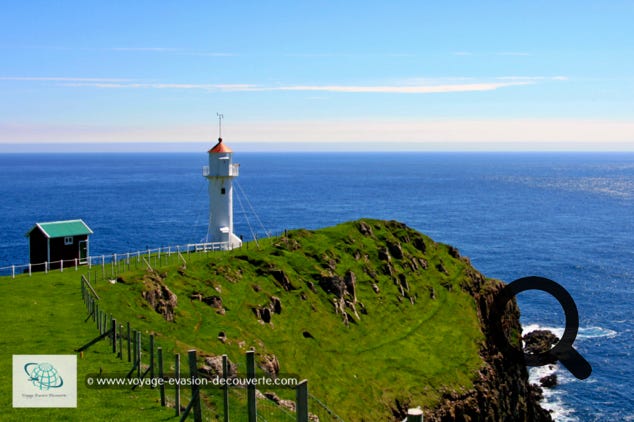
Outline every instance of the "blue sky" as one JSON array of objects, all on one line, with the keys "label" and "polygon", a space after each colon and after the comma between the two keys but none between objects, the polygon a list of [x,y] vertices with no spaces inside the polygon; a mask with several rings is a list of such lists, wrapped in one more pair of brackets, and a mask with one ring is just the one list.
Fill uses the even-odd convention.
[{"label": "blue sky", "polygon": [[270,145],[286,144],[288,149],[554,150],[634,150],[634,1],[429,2],[307,1],[268,2],[156,1],[3,1],[0,24],[0,151],[30,149],[29,144],[87,144],[113,150],[151,143],[158,149],[192,149],[217,137],[216,112],[224,113],[223,136],[231,145],[265,149]]}]

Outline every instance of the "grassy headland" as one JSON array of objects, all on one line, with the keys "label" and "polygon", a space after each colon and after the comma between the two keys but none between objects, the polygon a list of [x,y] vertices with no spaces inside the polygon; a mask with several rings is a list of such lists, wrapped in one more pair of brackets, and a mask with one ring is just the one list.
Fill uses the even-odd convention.
[{"label": "grassy headland", "polygon": [[[485,340],[474,297],[468,291],[475,270],[454,248],[439,243],[399,223],[365,219],[315,231],[291,230],[286,235],[261,241],[258,248],[253,242],[236,251],[190,254],[185,267],[176,263],[155,269],[153,274],[141,268],[121,274],[118,283],[96,283],[101,309],[147,333],[152,332],[168,356],[194,347],[204,355],[228,355],[232,361],[241,364],[246,350],[254,349],[259,362],[274,355],[279,363],[279,375],[294,374],[309,380],[310,392],[345,420],[387,420],[406,406],[435,407],[447,391],[463,392],[471,388],[483,363],[480,352]],[[95,336],[94,325],[83,321],[86,315],[79,289],[79,272],[69,272],[1,280],[0,292],[5,303],[0,372],[9,375],[12,353],[68,353]],[[102,419],[133,419],[143,413],[143,419],[167,419],[174,413],[158,408],[156,391],[135,391],[136,401],[129,400],[130,391],[88,389],[80,383],[77,410],[9,410],[9,416],[39,415]],[[104,367],[125,372],[129,368],[107,352],[107,343],[92,347],[79,362],[79,377]],[[173,311],[159,313],[148,299],[159,285],[167,287],[178,299]],[[1,386],[4,408],[10,408],[10,383],[8,379]],[[206,402],[214,412],[215,399],[207,397]]]}]

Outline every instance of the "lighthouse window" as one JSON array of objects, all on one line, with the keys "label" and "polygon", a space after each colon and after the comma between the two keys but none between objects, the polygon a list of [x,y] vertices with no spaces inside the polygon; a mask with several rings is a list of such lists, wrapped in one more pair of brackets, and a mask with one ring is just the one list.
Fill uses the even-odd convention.
[{"label": "lighthouse window", "polygon": [[221,188],[221,193],[222,195],[226,194],[226,190],[223,186],[223,188]]},{"label": "lighthouse window", "polygon": [[64,244],[67,245],[72,245],[73,243],[73,238],[72,236],[68,236],[64,238]]}]

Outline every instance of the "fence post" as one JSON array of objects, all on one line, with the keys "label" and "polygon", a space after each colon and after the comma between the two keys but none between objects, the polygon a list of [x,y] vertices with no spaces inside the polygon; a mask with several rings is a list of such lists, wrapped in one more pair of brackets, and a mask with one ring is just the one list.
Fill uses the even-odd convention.
[{"label": "fence post", "polygon": [[158,374],[160,381],[159,388],[160,392],[160,396],[161,406],[165,407],[166,403],[165,402],[165,388],[164,384],[163,361],[163,357],[162,348],[158,346],[157,350],[158,366]]},{"label": "fence post", "polygon": [[102,255],[102,279],[105,280],[105,255]]},{"label": "fence post", "polygon": [[28,265],[28,272],[30,278],[32,274],[32,266],[30,262]]},{"label": "fence post", "polygon": [[141,332],[137,330],[136,333],[136,352],[137,372],[137,377],[140,378],[141,376]]},{"label": "fence post", "polygon": [[60,262],[60,272],[63,272],[64,266],[64,262],[63,258]]},{"label": "fence post", "polygon": [[45,269],[45,274],[49,273],[48,272],[48,266],[49,268],[48,262],[46,262],[44,263]]},{"label": "fence post", "polygon": [[131,323],[127,322],[127,358],[128,362],[131,362],[131,337],[130,324]]},{"label": "fence post", "polygon": [[229,387],[227,383],[228,375],[228,359],[226,354],[222,354],[222,373],[224,386],[223,384],[223,400],[224,418],[224,422],[229,422]]},{"label": "fence post", "polygon": [[308,380],[303,380],[296,386],[296,414],[297,422],[309,422],[308,405]]},{"label": "fence post", "polygon": [[117,329],[116,319],[112,318],[111,320],[112,340],[112,353],[116,355],[117,349],[117,332],[116,327]]},{"label": "fence post", "polygon": [[[149,342],[149,347],[150,361],[149,365],[150,365],[149,369],[150,379],[154,379],[154,373],[155,375],[154,368],[154,335],[150,333]],[[151,388],[154,389],[156,385],[152,384],[151,383]]]},{"label": "fence post", "polygon": [[180,372],[180,354],[175,354],[175,378],[177,381],[175,387],[175,410],[176,416],[179,416],[181,412],[180,405],[180,383],[181,379]]},{"label": "fence post", "polygon": [[249,383],[247,387],[247,397],[248,419],[249,422],[257,422],[256,396],[255,375],[255,352],[252,350],[246,352],[247,378]]},{"label": "fence post", "polygon": [[119,327],[119,351],[118,356],[122,361],[123,357],[123,324],[120,324]]},{"label": "fence post", "polygon": [[192,391],[191,395],[193,403],[194,417],[195,422],[202,422],[202,417],[200,401],[200,387],[197,382],[198,377],[197,373],[196,350],[188,350],[188,357],[190,373],[190,376],[192,380]]},{"label": "fence post", "polygon": [[411,408],[413,409],[408,409],[407,417],[406,421],[409,422],[423,422],[423,413],[422,409],[418,408]]},{"label": "fence post", "polygon": [[14,280],[15,276],[15,265],[12,265],[12,277]]},{"label": "fence post", "polygon": [[78,261],[76,257],[75,259],[75,271],[79,270],[78,269]]}]

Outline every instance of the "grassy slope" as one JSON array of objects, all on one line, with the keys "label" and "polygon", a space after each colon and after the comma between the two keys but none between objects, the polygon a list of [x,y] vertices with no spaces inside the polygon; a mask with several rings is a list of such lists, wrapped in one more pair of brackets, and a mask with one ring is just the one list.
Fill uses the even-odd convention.
[{"label": "grassy slope", "polygon": [[[236,251],[189,255],[186,271],[178,271],[178,264],[158,268],[166,274],[165,283],[179,297],[175,323],[167,322],[142,299],[144,269],[121,274],[126,283],[111,284],[99,282],[96,287],[102,298],[100,306],[121,321],[131,321],[135,328],[154,333],[168,355],[194,348],[208,354],[227,354],[244,371],[244,352],[253,346],[258,356],[272,352],[280,360],[281,374],[295,374],[308,379],[311,393],[327,404],[346,420],[386,420],[396,402],[432,408],[446,389],[468,389],[482,361],[478,353],[483,338],[472,298],[460,289],[468,263],[450,256],[448,247],[424,237],[427,248],[424,254],[413,246],[413,238],[422,236],[396,223],[365,220],[373,229],[373,237],[360,234],[357,221],[313,232],[302,230],[289,232],[288,237],[263,241],[259,250],[253,244]],[[94,325],[83,323],[84,311],[79,292],[77,272],[66,272],[0,282],[2,298],[12,304],[2,313],[6,324],[11,321],[8,337],[2,338],[0,372],[9,375],[12,353],[67,353],[95,335]],[[153,405],[158,394],[141,392],[134,402],[127,400],[130,392],[115,390],[88,390],[80,385],[78,410],[32,410],[32,415],[81,415],[81,419],[133,419],[137,411],[147,420],[164,419],[172,414]],[[367,314],[360,313],[360,320],[346,326],[334,310],[333,297],[318,286],[319,276],[328,273],[328,261],[334,262],[334,272],[343,277],[348,270],[357,276],[357,297],[365,306]],[[79,365],[79,377],[101,366],[113,371],[125,371],[129,366],[119,364],[107,350],[107,343],[101,343]],[[271,295],[281,298],[282,312],[267,325],[257,320],[250,308],[268,303]],[[405,255],[403,259],[391,258],[395,276],[387,275],[378,251],[387,241],[400,244]],[[188,299],[193,292],[221,296],[226,312],[222,316],[203,302]],[[271,268],[283,270],[296,289],[287,292],[266,271]],[[405,274],[415,303],[401,297],[394,279],[399,272]],[[412,271],[407,264],[413,256],[424,258],[429,264],[426,270]],[[7,379],[0,388],[5,409],[10,406],[10,385]],[[216,338],[220,330],[226,333],[228,340],[225,344]],[[379,295],[372,288],[372,272],[380,289]],[[24,410],[11,410],[9,416],[25,415]],[[429,288],[434,288],[436,299],[430,299]],[[448,274],[435,268],[441,262]],[[308,331],[315,338],[304,338],[303,331]],[[315,285],[314,293],[308,286],[310,281]]]},{"label": "grassy slope", "polygon": [[83,359],[78,357],[78,407],[74,409],[12,409],[12,354],[74,354],[73,350],[97,336],[94,323],[84,323],[85,309],[81,296],[78,271],[67,271],[63,273],[36,274],[32,277],[20,276],[13,280],[7,276],[0,279],[0,296],[3,305],[0,314],[2,330],[0,337],[0,405],[3,421],[46,420],[62,420],[95,421],[131,419],[144,420],[164,420],[172,416],[173,410],[159,408],[157,391],[103,390],[88,389],[82,382],[87,374],[99,372],[99,368],[106,368],[125,373],[129,367],[129,363],[123,363],[112,355],[109,345],[105,342],[98,343],[86,352]]},{"label": "grassy slope", "polygon": [[[433,406],[445,389],[468,388],[481,360],[478,353],[482,337],[472,298],[459,288],[467,263],[449,256],[447,245],[436,244],[426,237],[427,250],[424,255],[406,240],[420,235],[402,227],[371,220],[365,220],[372,226],[375,238],[362,235],[354,222],[312,232],[304,230],[289,232],[288,238],[276,238],[257,249],[251,244],[248,249],[192,257],[184,273],[178,274],[176,266],[160,269],[168,274],[165,282],[179,298],[175,324],[166,322],[141,299],[143,271],[124,275],[127,284],[107,285],[100,287],[105,309],[112,309],[124,319],[137,319],[136,324],[157,333],[159,341],[182,351],[192,346],[209,354],[227,353],[234,362],[243,362],[243,353],[253,346],[259,355],[272,352],[279,358],[282,373],[297,374],[309,380],[311,392],[325,402],[346,420],[357,420],[360,415],[372,415],[372,419],[388,417],[395,400],[428,407]],[[336,261],[336,273],[342,276],[350,269],[357,275],[357,297],[367,308],[367,315],[362,314],[359,322],[346,326],[334,311],[332,297],[319,287],[316,278],[327,271],[326,262],[331,259]],[[388,241],[401,244],[406,258],[391,260],[395,273],[406,273],[411,295],[416,297],[415,304],[401,297],[392,277],[382,273],[385,263],[378,259],[378,249]],[[262,324],[249,308],[268,303],[270,296],[280,296],[283,308],[281,315],[273,315],[272,324]],[[193,292],[221,296],[227,312],[221,316],[206,304],[188,299]],[[265,268],[282,269],[297,289],[286,292],[270,275],[261,275]],[[406,265],[408,257],[425,257],[429,264],[428,269],[413,272]],[[368,269],[374,270],[378,276],[379,294],[374,293]],[[223,345],[216,337],[223,330],[230,341]],[[442,262],[449,275],[441,273],[435,266]],[[429,286],[434,288],[436,299],[430,299]],[[369,259],[355,259],[355,250]],[[307,286],[308,282],[315,283],[316,293]],[[304,338],[303,331],[308,331],[314,338]]]}]

